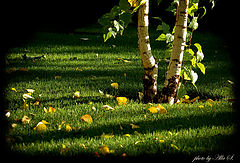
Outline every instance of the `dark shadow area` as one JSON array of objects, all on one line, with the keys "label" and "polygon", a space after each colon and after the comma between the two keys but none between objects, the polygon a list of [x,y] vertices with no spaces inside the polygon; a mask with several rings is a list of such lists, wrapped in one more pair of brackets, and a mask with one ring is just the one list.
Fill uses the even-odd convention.
[{"label": "dark shadow area", "polygon": [[[195,129],[203,127],[218,126],[231,126],[233,122],[233,116],[231,112],[223,112],[219,113],[211,113],[199,115],[191,115],[184,117],[178,118],[180,117],[170,117],[161,119],[151,120],[147,120],[135,122],[141,128],[135,130],[140,133],[140,134],[151,133],[155,131],[164,131],[164,130],[168,131],[172,130],[191,129]],[[37,133],[30,135],[21,135],[23,140],[19,140],[19,142],[29,143],[37,141],[47,141],[63,139],[68,138],[75,138],[86,137],[86,138],[99,136],[103,133],[107,134],[112,133],[116,136],[126,134],[124,133],[134,134],[134,130],[129,127],[129,123],[125,124],[111,124],[85,128],[84,130],[80,130],[76,132],[54,131],[55,132],[48,131],[45,133]],[[125,130],[120,130],[119,125],[121,125]]]}]

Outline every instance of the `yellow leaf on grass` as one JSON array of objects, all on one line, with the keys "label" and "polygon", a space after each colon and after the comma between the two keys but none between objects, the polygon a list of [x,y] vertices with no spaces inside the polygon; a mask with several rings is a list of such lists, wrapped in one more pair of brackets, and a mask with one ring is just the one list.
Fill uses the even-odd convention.
[{"label": "yellow leaf on grass", "polygon": [[118,83],[111,83],[111,86],[116,89],[118,89],[119,85]]},{"label": "yellow leaf on grass", "polygon": [[115,109],[108,105],[104,105],[101,107],[107,110],[107,111],[109,110],[113,110]]},{"label": "yellow leaf on grass", "polygon": [[17,92],[16,88],[11,88],[12,91]]},{"label": "yellow leaf on grass", "polygon": [[129,137],[130,137],[130,134],[125,134],[122,136]]},{"label": "yellow leaf on grass", "polygon": [[65,127],[67,132],[68,132],[72,131],[72,127],[68,124],[67,123]]},{"label": "yellow leaf on grass", "polygon": [[28,93],[34,93],[35,90],[31,89],[26,89]]},{"label": "yellow leaf on grass", "polygon": [[160,143],[164,143],[165,141],[161,139],[162,140],[159,140]]},{"label": "yellow leaf on grass", "polygon": [[80,98],[80,92],[78,91],[77,90],[74,94],[73,98]]},{"label": "yellow leaf on grass", "polygon": [[101,136],[101,138],[113,138],[115,136],[113,135],[103,133]]},{"label": "yellow leaf on grass", "polygon": [[116,100],[118,101],[118,105],[126,105],[127,101],[127,98],[125,97],[117,97]]},{"label": "yellow leaf on grass", "polygon": [[151,107],[147,109],[152,113],[153,113],[153,114],[158,112],[158,109],[155,107]]},{"label": "yellow leaf on grass", "polygon": [[76,70],[77,71],[82,71],[84,70],[77,67]]},{"label": "yellow leaf on grass", "polygon": [[132,129],[141,128],[139,126],[134,124],[130,124],[130,125]]},{"label": "yellow leaf on grass", "polygon": [[33,96],[32,98],[31,93],[25,93],[24,95],[23,93],[23,98],[26,99],[33,99]]},{"label": "yellow leaf on grass", "polygon": [[70,149],[65,146],[67,145],[63,144],[62,143],[62,148],[60,150],[60,154],[62,155],[69,151]]},{"label": "yellow leaf on grass", "polygon": [[56,109],[50,106],[48,112],[52,113],[50,112],[56,112]]},{"label": "yellow leaf on grass", "polygon": [[92,117],[88,114],[83,115],[80,119],[83,120],[83,121],[91,124],[93,121]]},{"label": "yellow leaf on grass", "polygon": [[50,123],[44,120],[41,121],[41,122],[46,125],[46,124],[50,124]]},{"label": "yellow leaf on grass", "polygon": [[204,106],[202,105],[197,106],[200,108],[204,108]]},{"label": "yellow leaf on grass", "polygon": [[157,105],[157,109],[160,111],[158,112],[164,114],[167,113],[167,110],[161,105]]},{"label": "yellow leaf on grass", "polygon": [[47,128],[47,127],[42,121],[40,122],[35,126],[37,127],[34,127],[34,130],[42,132],[42,131],[46,132]]},{"label": "yellow leaf on grass", "polygon": [[99,147],[99,149],[101,152],[101,153],[105,155],[105,154],[109,154],[110,152],[110,151],[108,146],[102,146],[104,147]]},{"label": "yellow leaf on grass", "polygon": [[179,149],[176,145],[172,144],[171,143],[171,147],[177,150],[179,150]]},{"label": "yellow leaf on grass", "polygon": [[31,119],[27,116],[24,115],[22,119],[22,123],[28,123],[28,125]]},{"label": "yellow leaf on grass", "polygon": [[10,117],[11,112],[10,114],[9,110],[5,115],[6,117]]}]

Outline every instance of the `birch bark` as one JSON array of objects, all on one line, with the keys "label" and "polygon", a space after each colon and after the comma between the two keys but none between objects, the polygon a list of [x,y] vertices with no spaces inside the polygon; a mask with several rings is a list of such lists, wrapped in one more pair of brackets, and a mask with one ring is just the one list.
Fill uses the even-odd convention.
[{"label": "birch bark", "polygon": [[174,36],[173,47],[169,64],[167,74],[166,72],[166,77],[162,91],[159,99],[158,102],[169,102],[167,103],[172,104],[177,101],[178,93],[178,89],[180,77],[181,67],[183,58],[183,54],[185,46],[187,30],[187,22],[188,10],[189,0],[179,0],[179,2],[177,5],[176,19],[175,30]]},{"label": "birch bark", "polygon": [[138,13],[138,47],[140,52],[140,56],[145,70],[143,79],[144,91],[144,101],[145,103],[152,102],[154,98],[157,94],[157,83],[158,71],[158,67],[156,62],[152,54],[151,49],[149,37],[148,28],[149,22],[148,18],[149,10],[149,0],[147,0],[144,4],[140,6]]}]

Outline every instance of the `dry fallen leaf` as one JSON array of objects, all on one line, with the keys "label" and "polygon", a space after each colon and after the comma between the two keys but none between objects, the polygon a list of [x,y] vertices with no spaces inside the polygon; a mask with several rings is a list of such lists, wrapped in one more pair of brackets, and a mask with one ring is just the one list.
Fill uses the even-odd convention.
[{"label": "dry fallen leaf", "polygon": [[179,150],[179,149],[176,145],[172,144],[171,143],[171,147],[177,150]]},{"label": "dry fallen leaf", "polygon": [[158,104],[157,107],[157,108],[159,112],[160,113],[164,114],[168,112],[167,111],[163,106]]},{"label": "dry fallen leaf", "polygon": [[116,89],[120,88],[119,87],[119,84],[117,83],[111,83],[111,86]]},{"label": "dry fallen leaf", "polygon": [[80,119],[83,120],[83,121],[91,124],[93,121],[92,117],[88,114],[83,115]]},{"label": "dry fallen leaf", "polygon": [[77,90],[74,94],[73,98],[80,98],[80,92],[78,91]]},{"label": "dry fallen leaf", "polygon": [[67,132],[73,131],[72,130],[72,129],[70,125],[68,124],[66,124],[65,127]]},{"label": "dry fallen leaf", "polygon": [[132,130],[133,129],[140,128],[139,126],[134,124],[130,124]]},{"label": "dry fallen leaf", "polygon": [[104,155],[108,154],[112,151],[110,151],[108,146],[102,146],[104,147],[99,147],[100,152]]},{"label": "dry fallen leaf", "polygon": [[109,110],[113,110],[115,109],[108,105],[104,105],[101,107],[107,110],[107,111]]},{"label": "dry fallen leaf", "polygon": [[116,100],[118,101],[118,105],[126,105],[127,101],[127,98],[125,97],[117,97]]},{"label": "dry fallen leaf", "polygon": [[158,109],[155,107],[151,107],[147,109],[152,113],[153,113],[153,114],[158,112]]},{"label": "dry fallen leaf", "polygon": [[35,126],[37,127],[34,127],[34,130],[42,132],[42,131],[46,132],[47,128],[47,127],[42,121],[40,122]]},{"label": "dry fallen leaf", "polygon": [[12,91],[17,92],[16,88],[11,88]]},{"label": "dry fallen leaf", "polygon": [[28,125],[31,119],[27,116],[24,115],[22,119],[22,123],[28,123]]}]

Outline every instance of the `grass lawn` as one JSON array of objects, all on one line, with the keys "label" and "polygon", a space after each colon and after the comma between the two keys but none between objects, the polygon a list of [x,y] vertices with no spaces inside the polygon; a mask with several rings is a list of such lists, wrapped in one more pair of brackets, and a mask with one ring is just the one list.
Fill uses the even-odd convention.
[{"label": "grass lawn", "polygon": [[[206,75],[199,73],[199,79],[196,84],[199,92],[191,85],[186,88],[191,100],[199,95],[199,100],[195,102],[170,105],[166,104],[160,104],[167,110],[167,114],[151,113],[147,109],[158,104],[144,104],[138,101],[138,92],[143,92],[142,80],[143,70],[137,47],[137,34],[134,28],[128,28],[125,36],[114,39],[110,39],[107,43],[103,43],[102,34],[94,27],[78,29],[76,33],[65,34],[53,33],[36,33],[35,39],[19,47],[11,49],[6,57],[8,62],[6,73],[8,84],[4,92],[8,106],[4,111],[11,116],[4,116],[9,126],[5,135],[9,151],[20,155],[61,157],[74,156],[84,156],[96,158],[116,157],[127,158],[143,155],[161,157],[176,155],[190,156],[208,153],[208,154],[221,152],[232,151],[234,142],[233,137],[235,130],[232,102],[227,101],[234,98],[232,86],[227,80],[234,81],[231,71],[231,61],[225,44],[220,38],[209,33],[194,33],[194,42],[201,43],[205,57],[203,62],[206,66]],[[163,60],[166,47],[164,43],[154,41],[159,34],[152,30],[150,34],[153,53],[159,65],[158,87],[161,91],[168,63]],[[128,97],[127,105],[119,105],[115,98],[110,98],[108,95]],[[21,57],[25,54],[29,56],[37,56],[44,55],[45,57],[38,60],[25,60]],[[31,94],[27,94],[35,98],[23,101],[23,94],[28,93],[26,89],[36,90]],[[80,118],[87,113],[93,118],[93,123],[87,123]],[[44,119],[48,123],[41,129],[36,129],[37,124]],[[112,88],[111,83],[119,83],[118,89]],[[79,98],[73,98],[75,91],[79,91]],[[103,108],[103,105],[110,105],[114,110]]]}]

